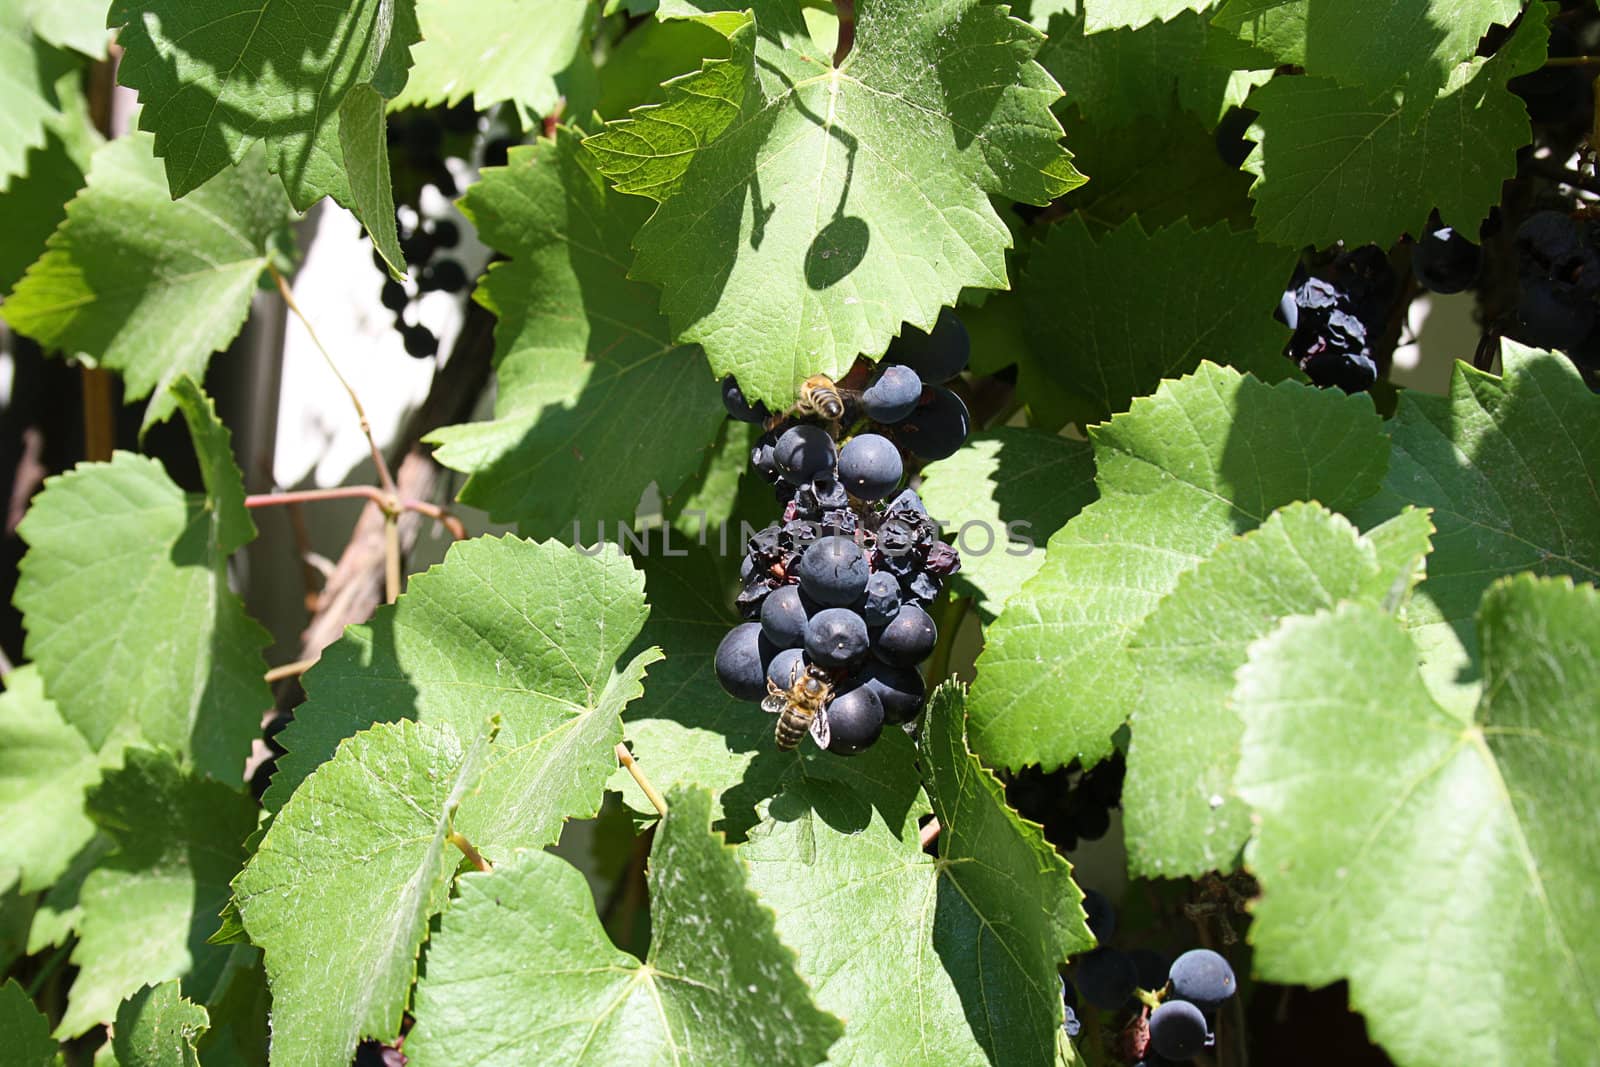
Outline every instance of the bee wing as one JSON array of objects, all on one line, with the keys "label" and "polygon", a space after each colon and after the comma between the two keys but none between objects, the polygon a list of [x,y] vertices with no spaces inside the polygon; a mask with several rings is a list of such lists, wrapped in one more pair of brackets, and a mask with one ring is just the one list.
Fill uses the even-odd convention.
[{"label": "bee wing", "polygon": [[787,699],[783,694],[775,692],[763,698],[760,705],[762,710],[770,714],[781,714],[787,703]]},{"label": "bee wing", "polygon": [[830,729],[826,710],[819,710],[813,718],[809,730],[820,749],[827,749],[830,741]]}]

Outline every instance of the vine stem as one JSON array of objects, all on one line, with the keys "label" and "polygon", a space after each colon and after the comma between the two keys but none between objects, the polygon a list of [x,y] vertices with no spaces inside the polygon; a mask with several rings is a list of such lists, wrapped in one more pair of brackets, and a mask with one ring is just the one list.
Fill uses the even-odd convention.
[{"label": "vine stem", "polygon": [[465,540],[468,535],[460,519],[444,508],[430,502],[412,498],[391,499],[378,488],[364,485],[355,485],[320,489],[287,491],[246,496],[245,503],[247,508],[287,505],[338,499],[368,499],[383,508],[392,507],[402,511],[412,511],[437,520],[447,527],[455,540]]},{"label": "vine stem", "polygon": [[264,675],[264,681],[269,685],[285,679],[298,676],[304,673],[318,662],[316,658],[298,660],[269,669]]},{"label": "vine stem", "polygon": [[624,744],[618,743],[615,747],[615,753],[620,763],[629,773],[645,794],[660,816],[665,817],[667,813],[667,803],[646,776]]},{"label": "vine stem", "polygon": [[1556,57],[1548,57],[1544,65],[1548,67],[1571,67],[1600,65],[1600,56],[1584,56]]},{"label": "vine stem", "polygon": [[937,839],[941,833],[942,827],[938,817],[934,816],[920,829],[920,846],[924,850],[930,847]]},{"label": "vine stem", "polygon": [[838,68],[852,49],[855,37],[856,25],[856,17],[854,0],[835,0],[835,7],[838,20],[838,37],[833,62],[834,67]]},{"label": "vine stem", "polygon": [[460,831],[451,830],[448,839],[480,872],[489,873],[494,869],[492,863],[484,857]]}]

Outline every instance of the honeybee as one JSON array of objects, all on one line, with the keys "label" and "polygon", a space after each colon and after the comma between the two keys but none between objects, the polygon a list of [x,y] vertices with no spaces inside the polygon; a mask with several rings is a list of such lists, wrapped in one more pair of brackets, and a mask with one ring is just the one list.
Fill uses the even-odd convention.
[{"label": "honeybee", "polygon": [[836,383],[825,374],[813,374],[800,387],[794,411],[801,416],[817,416],[830,422],[837,422],[843,417],[845,410],[844,400]]},{"label": "honeybee", "polygon": [[761,701],[762,710],[779,716],[775,728],[775,742],[781,752],[795,749],[808,729],[819,748],[827,748],[831,736],[824,706],[832,699],[833,687],[825,672],[813,664],[802,668],[791,671],[791,684],[786,690],[768,680],[768,696]]}]

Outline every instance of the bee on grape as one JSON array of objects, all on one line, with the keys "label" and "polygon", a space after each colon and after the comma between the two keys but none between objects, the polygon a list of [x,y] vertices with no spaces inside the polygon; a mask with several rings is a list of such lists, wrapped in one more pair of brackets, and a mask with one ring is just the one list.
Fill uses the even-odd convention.
[{"label": "bee on grape", "polygon": [[831,738],[825,708],[833,693],[833,687],[826,673],[813,664],[791,670],[789,687],[785,689],[768,680],[768,696],[761,701],[761,710],[779,716],[775,729],[776,745],[780,751],[790,751],[796,748],[808,730],[819,747],[826,749]]}]

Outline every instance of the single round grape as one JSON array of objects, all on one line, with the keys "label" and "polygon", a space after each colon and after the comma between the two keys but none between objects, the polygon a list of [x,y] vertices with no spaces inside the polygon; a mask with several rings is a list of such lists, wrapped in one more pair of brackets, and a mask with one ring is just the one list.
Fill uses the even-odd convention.
[{"label": "single round grape", "polygon": [[[794,648],[777,651],[771,658],[766,669],[766,678],[779,688],[786,690],[792,687],[803,675],[806,664],[803,649]],[[763,687],[762,696],[766,695],[767,690]]]},{"label": "single round grape", "polygon": [[885,721],[884,710],[875,692],[864,684],[837,694],[827,706],[826,711],[830,737],[827,751],[841,755],[851,755],[859,753],[874,744],[881,734]]},{"label": "single round grape", "polygon": [[925,684],[920,674],[913,668],[893,666],[872,658],[860,671],[862,684],[873,689],[884,709],[885,722],[892,724],[910,723],[921,709],[925,696]]},{"label": "single round grape", "polygon": [[1171,961],[1163,953],[1147,948],[1136,948],[1127,953],[1134,964],[1139,988],[1155,991],[1164,988],[1168,980],[1167,976]]},{"label": "single round grape", "polygon": [[1464,291],[1476,280],[1482,260],[1482,249],[1451,227],[1441,226],[1429,230],[1416,244],[1411,261],[1413,275],[1420,285],[1434,293],[1449,294]]},{"label": "single round grape", "polygon": [[823,609],[810,618],[805,628],[804,645],[808,661],[828,669],[846,669],[861,663],[868,655],[871,645],[866,623],[856,612],[848,608],[835,607]]},{"label": "single round grape", "polygon": [[778,649],[798,648],[804,645],[808,614],[798,586],[784,585],[773,591],[764,601],[761,612],[761,624],[763,635]]},{"label": "single round grape", "polygon": [[393,278],[387,278],[384,282],[380,296],[381,303],[387,309],[397,314],[402,313],[409,301],[409,297],[404,286]]},{"label": "single round grape", "polygon": [[752,405],[746,399],[735,377],[731,373],[722,379],[721,386],[723,402],[730,417],[738,421],[750,423],[759,423],[765,420],[768,413],[764,406],[758,402]]},{"label": "single round grape", "polygon": [[901,606],[900,585],[893,575],[879,570],[869,576],[864,595],[860,604],[861,614],[870,627],[885,626],[892,621]]},{"label": "single round grape", "polygon": [[452,259],[439,259],[423,269],[418,281],[419,289],[425,292],[430,291],[459,292],[467,286],[468,279],[464,269],[460,263]]},{"label": "single round grape", "polygon": [[1098,943],[1103,945],[1109,941],[1116,928],[1115,910],[1109,899],[1094,889],[1085,889],[1083,896],[1082,906],[1086,914],[1086,924]]},{"label": "single round grape", "polygon": [[1182,1000],[1170,1000],[1158,1006],[1149,1018],[1149,1043],[1156,1053],[1170,1060],[1181,1061],[1191,1060],[1205,1049],[1209,1030],[1204,1014],[1195,1004]]},{"label": "single round grape", "polygon": [[909,488],[902,491],[891,501],[886,510],[886,515],[898,512],[908,512],[916,514],[924,519],[928,519],[928,513],[922,500],[915,490]]},{"label": "single round grape", "polygon": [[424,326],[401,324],[400,329],[405,349],[409,356],[420,359],[433,357],[438,352],[438,341],[434,334]]},{"label": "single round grape", "polygon": [[922,378],[910,366],[891,364],[884,367],[876,380],[861,393],[861,409],[869,419],[885,425],[898,423],[908,416],[917,405],[923,390]]},{"label": "single round grape", "polygon": [[970,418],[967,408],[959,396],[947,389],[935,387],[929,402],[915,410],[903,423],[898,433],[910,451],[925,460],[933,461],[949,458],[965,443],[970,430]]},{"label": "single round grape", "polygon": [[890,345],[884,362],[903,364],[916,371],[924,383],[941,383],[954,377],[966,368],[970,355],[970,339],[966,329],[952,308],[942,308],[931,333],[926,333],[908,324],[900,335]]},{"label": "single round grape", "polygon": [[805,550],[796,568],[802,591],[819,604],[832,607],[841,607],[854,603],[864,593],[870,574],[868,562],[860,547],[851,537],[836,535],[822,537]]},{"label": "single round grape", "polygon": [[419,266],[425,265],[432,256],[435,249],[435,243],[432,236],[424,231],[419,230],[400,239],[400,246],[403,258],[408,265]]},{"label": "single round grape", "polygon": [[838,453],[838,477],[849,493],[862,500],[877,500],[889,495],[898,486],[903,474],[903,463],[898,450],[885,436],[866,432],[849,440]]},{"label": "single round grape", "polygon": [[1593,303],[1574,294],[1563,291],[1557,284],[1539,279],[1523,279],[1518,304],[1518,338],[1528,344],[1540,347],[1564,349],[1580,345],[1596,321]]},{"label": "single round grape", "polygon": [[1075,977],[1075,985],[1086,1003],[1107,1011],[1120,1009],[1132,996],[1137,984],[1137,976],[1132,961],[1125,953],[1109,948],[1098,948],[1083,956],[1078,962]]},{"label": "single round grape", "polygon": [[891,665],[912,667],[924,660],[932,652],[937,640],[937,629],[931,616],[917,604],[906,604],[901,607],[893,620],[878,633],[872,649],[878,657]]},{"label": "single round grape", "polygon": [[447,249],[455,247],[460,242],[460,231],[456,223],[448,219],[439,219],[433,223],[432,232],[435,243],[439,248]]},{"label": "single round grape", "polygon": [[777,435],[770,431],[763,434],[752,447],[750,460],[752,468],[768,482],[777,482],[779,475],[774,455]]},{"label": "single round grape", "polygon": [[759,623],[747,622],[734,627],[721,641],[715,653],[715,672],[720,683],[731,696],[741,700],[759,700],[767,695],[765,653]]},{"label": "single round grape", "polygon": [[822,428],[807,423],[788,428],[778,439],[774,448],[774,459],[781,476],[793,484],[798,485],[824,472],[832,470],[836,463],[836,452],[833,440]]},{"label": "single round grape", "polygon": [[1552,210],[1544,210],[1531,215],[1520,224],[1515,235],[1515,243],[1524,266],[1546,266],[1570,260],[1580,255],[1582,239],[1575,221],[1568,214]]},{"label": "single round grape", "polygon": [[1213,1008],[1235,993],[1237,985],[1234,973],[1227,960],[1217,953],[1207,949],[1193,949],[1182,954],[1173,962],[1168,975],[1175,997],[1206,1008]]}]

